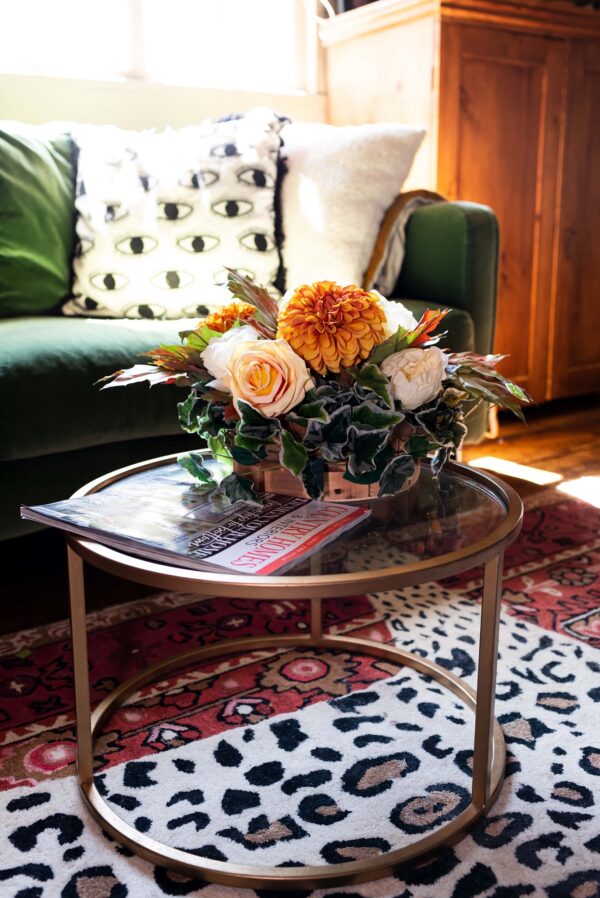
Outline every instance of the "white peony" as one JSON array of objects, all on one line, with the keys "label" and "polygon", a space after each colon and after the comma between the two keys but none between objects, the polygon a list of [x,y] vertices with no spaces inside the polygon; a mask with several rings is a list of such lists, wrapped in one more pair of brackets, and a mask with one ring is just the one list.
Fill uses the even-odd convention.
[{"label": "white peony", "polygon": [[229,377],[227,369],[234,349],[239,343],[261,339],[256,330],[250,324],[239,327],[234,327],[220,336],[211,338],[207,346],[201,353],[201,357],[207,370],[215,378],[208,385],[218,390],[228,392]]},{"label": "white peony", "polygon": [[446,368],[446,356],[438,347],[434,346],[427,349],[409,348],[388,356],[381,364],[381,369],[389,379],[393,398],[400,401],[404,409],[413,410],[432,400],[440,391]]},{"label": "white peony", "polygon": [[386,326],[384,334],[386,339],[396,333],[400,326],[410,331],[416,328],[418,323],[412,314],[401,302],[394,300],[392,301],[387,299],[380,294],[375,290],[369,291],[378,297],[379,302],[383,309],[386,317]]}]

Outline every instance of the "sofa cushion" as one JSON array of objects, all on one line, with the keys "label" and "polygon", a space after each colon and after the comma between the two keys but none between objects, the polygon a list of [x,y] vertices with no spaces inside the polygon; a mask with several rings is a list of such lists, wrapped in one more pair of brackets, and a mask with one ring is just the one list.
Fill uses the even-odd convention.
[{"label": "sofa cushion", "polygon": [[[475,340],[474,323],[468,312],[459,309],[451,308],[441,325],[440,330],[448,334],[440,339],[439,348],[448,348],[458,352],[475,351]],[[435,310],[449,307],[439,303],[403,298],[399,301],[408,308],[418,320],[427,309]]]},{"label": "sofa cushion", "polygon": [[276,289],[281,277],[276,217],[281,121],[271,110],[257,108],[240,117],[176,130],[129,132],[110,126],[81,125],[73,128],[72,135],[79,149],[76,196],[78,249],[74,263],[73,299],[64,305],[63,314],[115,318],[183,318],[203,315],[232,300],[226,286],[226,267],[236,268],[265,286]]},{"label": "sofa cushion", "polygon": [[125,440],[179,433],[176,402],[185,398],[185,391],[176,387],[156,386],[148,396],[148,387],[143,385],[103,391],[93,384],[100,378],[136,362],[136,355],[160,344],[179,342],[178,330],[195,325],[195,321],[160,322],[132,321],[113,321],[39,316],[0,320],[0,460],[31,458]]},{"label": "sofa cushion", "polygon": [[[282,154],[288,169],[282,184],[283,260],[286,271],[286,288],[293,288],[305,283],[326,279],[343,284],[362,283],[386,211],[400,190],[424,136],[423,128],[381,123],[337,127],[326,124],[292,122],[282,128]],[[402,259],[397,253],[394,260],[397,268],[389,274],[391,284],[395,283]]]},{"label": "sofa cushion", "polygon": [[68,135],[52,127],[36,127],[14,122],[1,122],[0,127],[0,317],[44,312],[58,305],[69,294],[71,257],[74,238],[74,190],[71,158],[72,144]]}]

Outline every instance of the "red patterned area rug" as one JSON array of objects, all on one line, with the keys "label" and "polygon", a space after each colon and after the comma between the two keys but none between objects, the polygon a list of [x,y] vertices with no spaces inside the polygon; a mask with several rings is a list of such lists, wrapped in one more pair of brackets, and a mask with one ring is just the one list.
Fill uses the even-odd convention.
[{"label": "red patterned area rug", "polygon": [[[239,775],[246,780],[258,757],[291,773],[270,789],[284,791],[283,809],[297,809],[287,827],[296,837],[270,848],[274,863],[324,863],[384,851],[436,826],[461,809],[469,771],[468,720],[434,689],[388,663],[344,653],[273,651],[252,652],[234,662],[223,660],[175,675],[149,687],[112,718],[99,745],[98,777],[119,811],[141,830],[161,837],[160,824],[172,827],[182,846],[219,852],[233,861],[267,825],[287,817],[277,804],[249,790],[240,809],[229,794],[202,795],[200,810],[166,811],[184,788],[170,794],[160,790],[149,771],[176,768],[182,777],[198,744],[218,763],[221,742],[240,754]],[[597,825],[600,758],[596,711],[600,697],[600,595],[598,587],[599,511],[550,492],[529,504],[522,536],[507,555],[497,711],[510,751],[506,785],[490,817],[468,838],[429,863],[378,883],[314,893],[372,898],[462,898],[470,895],[485,898],[600,898],[600,839]],[[0,644],[0,775],[1,785],[0,894],[22,898],[202,895],[206,898],[255,894],[176,878],[110,845],[80,807],[75,784],[72,694],[67,624],[61,623],[3,638]],[[163,594],[90,616],[91,680],[94,700],[99,700],[119,682],[141,668],[182,650],[228,636],[306,632],[309,612],[303,603],[203,600],[180,594]],[[474,681],[478,580],[471,575],[400,592],[327,602],[326,621],[331,630],[394,641]],[[382,770],[398,769],[398,759],[390,761],[390,727],[403,730],[402,745],[411,778],[386,792],[386,802],[348,787],[359,763],[385,785]],[[335,745],[339,758],[311,755],[306,745],[293,757],[271,735],[291,720],[294,727],[328,734],[324,745]],[[316,783],[290,784],[293,769],[310,771],[318,758]],[[398,713],[377,713],[383,694],[393,694],[402,707]],[[143,768],[158,792],[144,791],[132,773]],[[325,806],[339,836],[315,816],[315,808]],[[181,819],[205,831],[206,839],[179,829]],[[363,695],[367,711],[347,700],[350,692]],[[245,790],[239,785],[230,791],[238,798]],[[211,831],[219,819],[231,825]],[[310,836],[310,857],[302,854]],[[151,808],[164,807],[156,820]]]}]

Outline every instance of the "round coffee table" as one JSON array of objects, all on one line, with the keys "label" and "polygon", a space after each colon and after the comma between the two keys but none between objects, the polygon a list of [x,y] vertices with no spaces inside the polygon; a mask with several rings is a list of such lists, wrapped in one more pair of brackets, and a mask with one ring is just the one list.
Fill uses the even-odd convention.
[{"label": "round coffee table", "polygon": [[[83,798],[94,818],[116,840],[153,863],[212,882],[247,888],[318,888],[365,881],[393,873],[399,866],[457,842],[494,803],[504,779],[505,747],[501,729],[493,714],[504,549],[518,536],[522,522],[522,504],[516,492],[496,478],[453,462],[434,480],[428,464],[423,464],[416,486],[398,496],[369,502],[372,514],[362,526],[349,531],[283,575],[258,576],[199,571],[149,562],[79,537],[67,537],[76,707],[78,775]],[[250,650],[290,646],[348,650],[389,660],[429,676],[460,699],[475,715],[471,804],[455,818],[420,840],[376,857],[332,865],[281,867],[251,866],[207,859],[153,840],[129,825],[108,806],[93,783],[93,750],[95,737],[109,715],[140,687],[183,665]],[[305,636],[270,636],[220,641],[150,667],[121,684],[91,712],[89,691],[84,574],[84,561],[118,576],[156,588],[223,597],[257,599],[308,599],[311,603],[311,633]],[[476,692],[451,672],[410,652],[365,639],[322,632],[322,599],[401,588],[447,577],[483,564],[484,570]],[[153,467],[175,463],[175,455],[117,470],[84,486],[74,495],[82,496]]]}]

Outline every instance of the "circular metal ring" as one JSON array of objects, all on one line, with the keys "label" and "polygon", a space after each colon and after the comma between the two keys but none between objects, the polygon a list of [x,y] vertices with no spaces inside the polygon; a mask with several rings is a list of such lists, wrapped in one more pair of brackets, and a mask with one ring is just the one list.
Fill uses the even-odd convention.
[{"label": "circular metal ring", "polygon": [[[318,888],[359,883],[391,875],[407,862],[426,857],[460,840],[495,802],[503,782],[506,754],[504,739],[499,723],[494,719],[492,757],[490,775],[490,797],[487,803],[477,807],[473,802],[453,820],[423,838],[403,847],[373,858],[331,865],[292,867],[249,866],[207,859],[169,846],[143,835],[117,815],[104,800],[92,781],[79,781],[85,802],[96,821],[117,841],[152,863],[206,881],[241,888],[279,889]],[[271,647],[316,647],[336,650],[345,649],[389,660],[414,669],[432,678],[455,695],[472,711],[476,712],[477,702],[475,691],[453,674],[433,662],[392,646],[364,639],[346,636],[320,635],[316,637],[279,636],[248,638],[216,643],[167,660],[144,670],[129,679],[105,698],[92,715],[92,742],[98,733],[103,722],[135,691],[158,676],[193,662]]]}]

